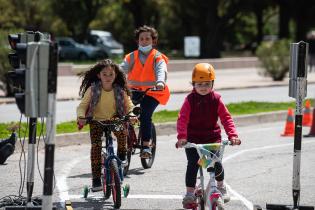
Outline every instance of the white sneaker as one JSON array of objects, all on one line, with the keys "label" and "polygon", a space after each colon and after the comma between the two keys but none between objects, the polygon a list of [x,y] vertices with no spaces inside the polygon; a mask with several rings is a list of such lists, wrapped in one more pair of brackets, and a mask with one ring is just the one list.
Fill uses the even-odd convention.
[{"label": "white sneaker", "polygon": [[224,203],[226,203],[230,201],[230,195],[228,193],[225,185],[221,186],[223,187],[217,187],[217,188],[220,192],[222,196]]}]

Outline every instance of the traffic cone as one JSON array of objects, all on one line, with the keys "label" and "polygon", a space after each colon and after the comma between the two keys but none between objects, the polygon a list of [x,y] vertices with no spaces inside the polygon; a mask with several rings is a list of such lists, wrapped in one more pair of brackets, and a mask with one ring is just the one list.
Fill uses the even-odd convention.
[{"label": "traffic cone", "polygon": [[294,121],[293,110],[292,108],[288,108],[288,112],[286,122],[285,129],[283,134],[280,135],[282,136],[294,136]]},{"label": "traffic cone", "polygon": [[[315,123],[313,119],[312,122],[311,128],[309,134],[303,136],[306,137],[314,137],[315,135]],[[312,118],[315,119],[315,109],[314,107],[313,112]]]},{"label": "traffic cone", "polygon": [[311,107],[310,100],[306,100],[305,107],[303,112],[303,116],[302,125],[305,126],[311,126],[312,124],[312,120],[313,118],[311,112]]}]

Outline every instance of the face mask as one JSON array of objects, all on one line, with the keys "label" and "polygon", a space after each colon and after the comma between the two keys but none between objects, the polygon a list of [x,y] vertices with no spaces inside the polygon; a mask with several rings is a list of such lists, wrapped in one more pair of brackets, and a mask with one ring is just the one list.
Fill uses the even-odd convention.
[{"label": "face mask", "polygon": [[139,45],[138,49],[142,52],[145,53],[149,52],[152,48],[152,45],[148,45],[143,47],[144,46]]}]

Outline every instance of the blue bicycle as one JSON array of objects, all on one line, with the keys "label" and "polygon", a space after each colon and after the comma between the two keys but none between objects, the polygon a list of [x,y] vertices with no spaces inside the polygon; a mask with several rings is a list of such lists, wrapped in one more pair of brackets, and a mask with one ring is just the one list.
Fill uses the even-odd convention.
[{"label": "blue bicycle", "polygon": [[[128,120],[128,116],[122,117],[124,118],[105,121],[101,121],[95,120],[91,118],[86,118],[86,123],[96,122],[100,124],[103,130],[102,142],[105,142],[105,144],[102,148],[102,172],[103,170],[101,181],[102,179],[102,184],[103,188],[104,198],[107,199],[112,195],[113,200],[115,209],[119,209],[121,205],[121,196],[122,194],[121,187],[123,180],[123,169],[122,162],[116,155],[114,149],[113,142],[113,138],[111,134],[112,131],[121,131],[124,129],[124,125]],[[127,197],[129,191],[129,187],[128,185],[124,187],[124,197]],[[84,198],[87,198],[88,192],[90,191],[87,185],[84,189]]]}]

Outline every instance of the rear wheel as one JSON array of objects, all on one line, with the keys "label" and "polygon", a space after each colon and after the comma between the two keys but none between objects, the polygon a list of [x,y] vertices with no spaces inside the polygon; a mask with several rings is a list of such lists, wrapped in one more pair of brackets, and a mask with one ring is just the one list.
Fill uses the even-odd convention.
[{"label": "rear wheel", "polygon": [[120,208],[121,204],[121,186],[119,174],[118,166],[116,161],[111,161],[110,165],[111,181],[112,195],[114,204],[114,208],[116,209]]},{"label": "rear wheel", "polygon": [[141,163],[144,169],[151,168],[153,164],[155,158],[156,148],[156,133],[155,126],[152,122],[152,128],[151,133],[152,137],[151,142],[151,148],[152,156],[149,158],[141,158]]}]

